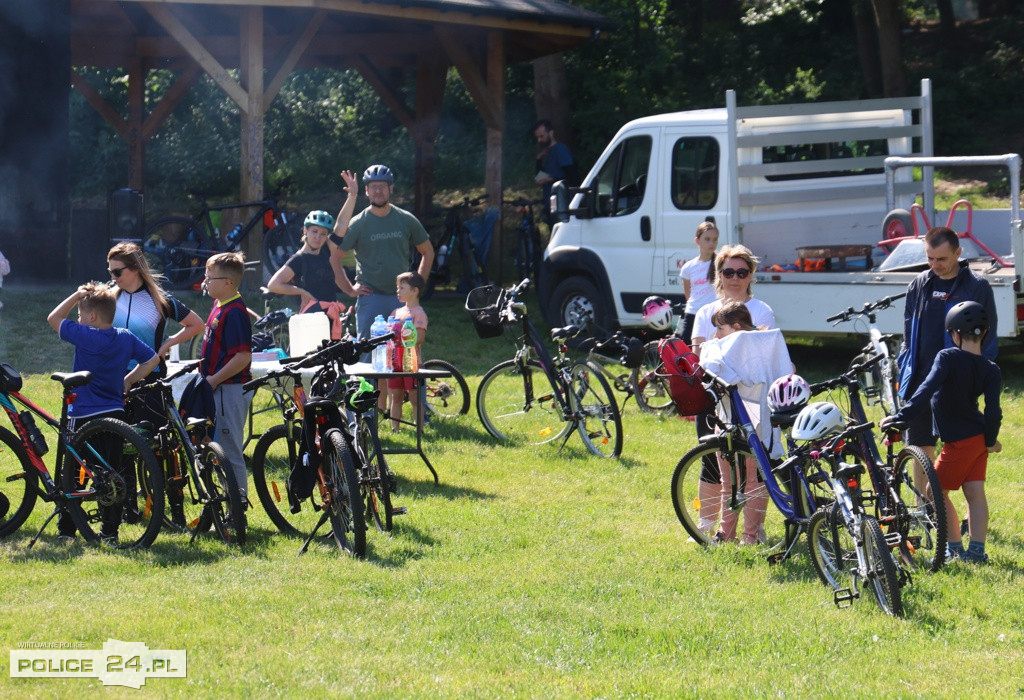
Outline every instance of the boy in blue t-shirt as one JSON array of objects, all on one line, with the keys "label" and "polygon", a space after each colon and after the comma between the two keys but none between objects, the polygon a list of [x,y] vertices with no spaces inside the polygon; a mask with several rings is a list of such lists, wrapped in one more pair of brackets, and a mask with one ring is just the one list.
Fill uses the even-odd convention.
[{"label": "boy in blue t-shirt", "polygon": [[[111,326],[116,310],[116,291],[95,281],[83,285],[51,311],[46,319],[62,339],[76,347],[72,371],[90,371],[93,376],[90,382],[76,390],[76,400],[68,409],[69,429],[74,430],[85,422],[103,417],[125,419],[123,393],[134,383],[148,375],[158,364],[159,358],[153,350],[129,331]],[[124,506],[121,502],[100,508],[102,518],[101,541],[115,544]],[[75,526],[62,511],[58,526],[61,540],[75,537]],[[105,458],[124,467],[118,456],[122,445],[104,446]],[[77,304],[79,323],[66,318]],[[133,361],[139,363],[129,372],[129,364]]]}]

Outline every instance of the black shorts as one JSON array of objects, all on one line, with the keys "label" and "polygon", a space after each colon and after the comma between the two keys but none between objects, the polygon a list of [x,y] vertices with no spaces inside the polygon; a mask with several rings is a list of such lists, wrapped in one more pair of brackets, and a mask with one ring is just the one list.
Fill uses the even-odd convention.
[{"label": "black shorts", "polygon": [[906,444],[922,447],[935,447],[937,443],[937,438],[933,433],[932,411],[930,405],[925,407],[917,417],[908,422],[906,433]]}]

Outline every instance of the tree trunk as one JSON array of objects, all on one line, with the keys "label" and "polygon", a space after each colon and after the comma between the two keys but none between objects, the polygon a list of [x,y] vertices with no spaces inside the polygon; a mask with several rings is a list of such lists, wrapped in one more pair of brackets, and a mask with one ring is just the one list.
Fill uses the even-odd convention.
[{"label": "tree trunk", "polygon": [[898,0],[871,0],[874,13],[878,39],[883,88],[885,97],[901,97],[906,95],[906,80],[902,64],[901,43],[901,27]]},{"label": "tree trunk", "polygon": [[534,73],[534,102],[538,119],[549,119],[552,123],[557,139],[573,149],[574,141],[571,123],[564,58],[563,54],[559,53],[536,59],[532,62]]},{"label": "tree trunk", "polygon": [[853,17],[858,54],[867,97],[873,98],[882,96],[883,92],[878,44],[872,9],[868,0],[854,0],[851,7]]}]

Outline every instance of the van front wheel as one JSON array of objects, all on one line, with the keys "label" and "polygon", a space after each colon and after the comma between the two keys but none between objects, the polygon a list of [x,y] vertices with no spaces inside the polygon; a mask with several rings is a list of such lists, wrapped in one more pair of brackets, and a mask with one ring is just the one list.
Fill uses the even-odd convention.
[{"label": "van front wheel", "polygon": [[572,277],[564,280],[556,286],[548,303],[548,317],[553,327],[572,325],[584,325],[589,318],[601,328],[609,328],[610,324],[599,291],[591,281],[581,277]]}]

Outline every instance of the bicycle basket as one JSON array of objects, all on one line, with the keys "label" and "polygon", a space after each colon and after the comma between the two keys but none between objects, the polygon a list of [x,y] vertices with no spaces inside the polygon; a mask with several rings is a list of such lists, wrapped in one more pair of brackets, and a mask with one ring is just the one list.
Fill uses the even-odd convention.
[{"label": "bicycle basket", "polygon": [[661,341],[659,348],[662,366],[658,371],[659,376],[666,378],[671,396],[679,414],[683,416],[694,416],[711,410],[715,404],[714,396],[702,385],[703,372],[699,365],[697,357],[682,339],[669,338]]},{"label": "bicycle basket", "polygon": [[492,284],[473,289],[468,293],[465,306],[472,319],[474,327],[479,337],[483,339],[498,337],[503,333],[503,324],[500,315],[506,299],[506,292],[501,286]]},{"label": "bicycle basket", "polygon": [[0,391],[7,392],[13,392],[20,391],[23,385],[23,381],[21,375],[10,365],[6,363],[0,363]]}]

